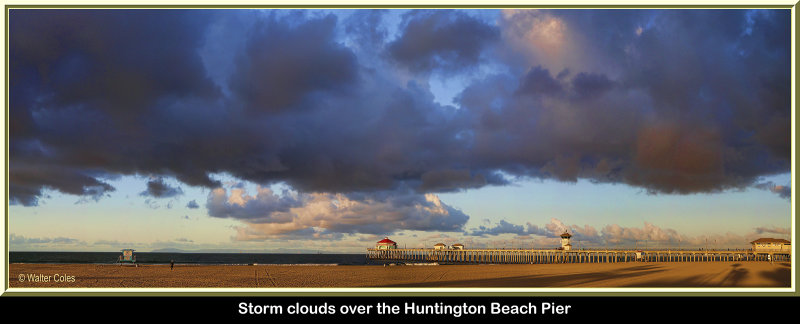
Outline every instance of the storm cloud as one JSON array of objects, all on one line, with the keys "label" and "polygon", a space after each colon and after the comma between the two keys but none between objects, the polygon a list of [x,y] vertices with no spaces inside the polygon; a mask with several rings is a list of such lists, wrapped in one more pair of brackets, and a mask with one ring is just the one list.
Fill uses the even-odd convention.
[{"label": "storm cloud", "polygon": [[166,184],[163,178],[156,178],[148,181],[146,190],[140,193],[140,196],[147,196],[155,198],[169,198],[184,194],[183,191],[178,187],[173,187]]},{"label": "storm cloud", "polygon": [[782,198],[791,199],[791,189],[790,185],[778,185],[770,181],[765,182],[754,184],[754,187],[760,189],[769,191],[778,195]]},{"label": "storm cloud", "polygon": [[388,45],[388,51],[391,57],[402,65],[416,72],[429,72],[433,70],[460,70],[479,63],[483,51],[491,44],[499,39],[499,31],[497,27],[486,24],[478,19],[459,12],[433,10],[435,11],[418,11],[409,13],[405,18],[402,34],[399,38]]},{"label": "storm cloud", "polygon": [[[211,189],[206,206],[211,216],[241,220],[247,224],[240,233],[242,240],[289,233],[390,233],[398,229],[462,231],[468,216],[438,200],[433,194],[513,184],[516,179],[538,178],[573,182],[579,179],[631,185],[657,194],[689,194],[740,189],[763,182],[761,178],[790,171],[790,89],[789,12],[785,10],[606,10],[410,11],[403,14],[395,36],[379,20],[388,18],[386,12],[357,11],[344,20],[337,11],[83,10],[12,10],[9,14],[9,202],[35,207],[48,189],[98,200],[116,190],[108,182],[122,175],[153,177],[145,193],[152,197],[171,197],[180,193],[162,181],[175,178],[182,185]],[[430,85],[432,73],[467,81],[452,105],[439,104]],[[222,185],[218,173],[261,186],[255,197]],[[496,227],[474,230],[488,236],[494,231],[531,232],[535,229],[500,224]],[[266,192],[270,185],[284,183],[293,193]]]},{"label": "storm cloud", "polygon": [[242,102],[248,109],[272,112],[286,109],[297,110],[314,107],[314,103],[304,105],[303,101],[317,94],[329,92],[335,93],[343,91],[357,79],[356,57],[350,50],[336,42],[333,37],[334,28],[337,22],[335,16],[329,15],[320,19],[312,19],[291,28],[289,19],[296,17],[263,19],[259,21],[251,31],[244,52],[238,60],[235,71],[231,77],[230,86],[239,96]]},{"label": "storm cloud", "polygon": [[190,209],[198,209],[200,207],[198,203],[194,200],[192,200],[187,203],[186,207]]}]

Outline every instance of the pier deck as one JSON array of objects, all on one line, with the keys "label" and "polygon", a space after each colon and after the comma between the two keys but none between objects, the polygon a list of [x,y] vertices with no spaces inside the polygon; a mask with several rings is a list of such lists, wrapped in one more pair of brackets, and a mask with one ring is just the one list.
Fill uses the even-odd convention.
[{"label": "pier deck", "polygon": [[546,249],[465,249],[461,250],[449,249],[444,250],[428,249],[367,249],[366,256],[368,260],[387,262],[467,264],[530,264],[553,263],[604,263],[627,262],[704,262],[727,261],[790,261],[791,254],[784,251],[722,250],[568,250]]}]

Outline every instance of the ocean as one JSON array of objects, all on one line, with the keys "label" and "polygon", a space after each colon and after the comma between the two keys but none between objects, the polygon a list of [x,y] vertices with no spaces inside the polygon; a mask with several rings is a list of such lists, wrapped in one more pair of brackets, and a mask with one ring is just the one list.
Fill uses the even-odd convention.
[{"label": "ocean", "polygon": [[[283,254],[261,253],[186,253],[164,252],[135,252],[136,262],[140,264],[169,264],[172,259],[177,264],[218,265],[239,265],[260,264],[283,265],[366,265],[371,264],[364,254]],[[36,263],[65,264],[69,263],[80,264],[115,264],[122,252],[9,252],[9,263]]]}]

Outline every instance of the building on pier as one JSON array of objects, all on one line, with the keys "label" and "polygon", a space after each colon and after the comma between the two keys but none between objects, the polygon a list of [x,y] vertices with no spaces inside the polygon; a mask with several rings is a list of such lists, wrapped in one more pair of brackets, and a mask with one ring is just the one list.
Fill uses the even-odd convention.
[{"label": "building on pier", "polygon": [[397,249],[397,243],[385,237],[384,239],[376,243],[376,247],[375,248],[380,250]]},{"label": "building on pier", "polygon": [[751,242],[753,251],[758,252],[786,252],[788,253],[791,249],[791,242],[783,239],[767,238],[760,238],[756,240]]},{"label": "building on pier", "polygon": [[443,243],[438,243],[434,245],[434,249],[437,250],[443,250],[447,249],[447,246]]},{"label": "building on pier", "polygon": [[459,243],[457,243],[452,245],[452,249],[457,250],[464,250],[464,245]]},{"label": "building on pier", "polygon": [[561,248],[559,249],[567,251],[571,250],[570,238],[573,236],[569,234],[569,233],[565,231],[564,233],[560,235],[561,239]]}]

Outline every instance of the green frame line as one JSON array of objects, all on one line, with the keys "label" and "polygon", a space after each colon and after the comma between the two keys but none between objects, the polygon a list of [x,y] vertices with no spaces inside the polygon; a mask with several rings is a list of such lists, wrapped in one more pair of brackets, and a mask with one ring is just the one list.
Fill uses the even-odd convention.
[{"label": "green frame line", "polygon": [[[211,291],[195,292],[187,291],[165,292],[161,291],[147,292],[140,291],[124,292],[125,288],[119,288],[123,291],[116,292],[98,291],[33,292],[6,292],[3,296],[76,296],[141,297],[169,296],[174,297],[202,296],[215,297],[239,297],[243,296],[262,297],[617,297],[691,297],[761,297],[796,296],[795,292],[774,293],[776,292],[740,293],[712,292],[550,292],[450,292],[389,292],[385,291],[367,292],[279,292],[257,291]],[[226,288],[217,288],[223,290]]]}]

